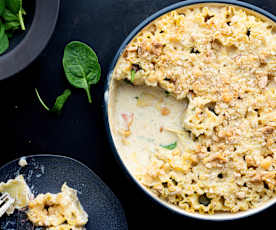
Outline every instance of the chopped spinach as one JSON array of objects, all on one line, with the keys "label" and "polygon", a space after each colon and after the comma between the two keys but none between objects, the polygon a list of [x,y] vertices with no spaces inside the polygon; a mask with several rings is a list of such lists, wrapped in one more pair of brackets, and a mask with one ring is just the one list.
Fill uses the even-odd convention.
[{"label": "chopped spinach", "polygon": [[140,65],[138,64],[132,64],[132,71],[133,69],[136,73],[137,72],[142,69]]},{"label": "chopped spinach", "polygon": [[162,185],[164,188],[168,188],[168,182],[162,182]]},{"label": "chopped spinach", "polygon": [[133,83],[135,79],[136,72],[133,68],[131,71],[131,80],[129,80]]},{"label": "chopped spinach", "polygon": [[124,82],[127,84],[133,85],[133,83],[128,79],[124,79]]},{"label": "chopped spinach", "polygon": [[174,178],[170,177],[170,179],[173,183],[176,187],[178,184],[178,183]]},{"label": "chopped spinach", "polygon": [[170,94],[170,92],[166,91],[165,92],[166,97],[168,97]]},{"label": "chopped spinach", "polygon": [[198,199],[199,203],[205,206],[207,206],[211,203],[211,199],[206,196],[208,195],[204,194],[202,195],[200,195]]},{"label": "chopped spinach", "polygon": [[166,149],[171,150],[175,149],[177,145],[177,142],[174,142],[174,143],[167,145],[160,145],[161,147]]},{"label": "chopped spinach", "polygon": [[249,29],[248,27],[246,34],[249,38],[250,37],[251,31],[250,27]]},{"label": "chopped spinach", "polygon": [[199,54],[200,54],[200,51],[193,47],[190,52],[190,53]]}]

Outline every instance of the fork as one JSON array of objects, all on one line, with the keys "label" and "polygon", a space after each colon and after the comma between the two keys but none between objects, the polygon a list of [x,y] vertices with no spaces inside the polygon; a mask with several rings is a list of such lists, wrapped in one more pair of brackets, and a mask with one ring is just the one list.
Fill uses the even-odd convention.
[{"label": "fork", "polygon": [[0,198],[0,217],[2,217],[5,213],[11,206],[15,201],[15,199],[14,199],[7,193],[3,193],[1,197]]}]

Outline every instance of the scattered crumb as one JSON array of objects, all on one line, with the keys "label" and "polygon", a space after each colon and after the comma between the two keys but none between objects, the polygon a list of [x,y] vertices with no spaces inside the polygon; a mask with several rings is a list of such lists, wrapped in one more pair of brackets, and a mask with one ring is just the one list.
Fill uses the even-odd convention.
[{"label": "scattered crumb", "polygon": [[18,163],[20,167],[24,167],[28,165],[27,160],[26,162],[26,157],[21,157]]}]

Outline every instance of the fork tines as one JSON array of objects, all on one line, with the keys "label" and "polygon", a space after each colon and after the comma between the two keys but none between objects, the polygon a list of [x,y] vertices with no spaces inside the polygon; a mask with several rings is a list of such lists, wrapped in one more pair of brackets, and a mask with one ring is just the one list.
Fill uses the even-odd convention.
[{"label": "fork tines", "polygon": [[15,200],[7,193],[3,193],[3,194],[0,198],[0,217],[2,217],[5,213],[11,206],[14,202]]}]

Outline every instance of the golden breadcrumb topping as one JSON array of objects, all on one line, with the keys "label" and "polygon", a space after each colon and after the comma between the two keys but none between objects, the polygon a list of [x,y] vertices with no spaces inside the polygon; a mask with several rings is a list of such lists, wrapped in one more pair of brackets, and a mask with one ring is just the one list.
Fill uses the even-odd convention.
[{"label": "golden breadcrumb topping", "polygon": [[[173,133],[178,137],[180,145],[172,150],[160,150],[155,153],[143,174],[136,175],[140,182],[162,199],[187,211],[213,214],[217,212],[237,212],[254,208],[276,196],[276,131],[276,84],[275,80],[276,66],[276,29],[275,24],[240,7],[214,5],[210,4],[203,7],[185,8],[170,12],[157,19],[139,33],[127,46],[117,64],[112,77],[117,80],[126,80],[135,86],[142,85],[162,88],[177,99],[187,101],[187,107],[181,119],[182,126],[177,130],[164,130]],[[161,115],[165,116],[170,113],[169,108],[165,108]],[[128,135],[132,134],[128,128]]]}]

